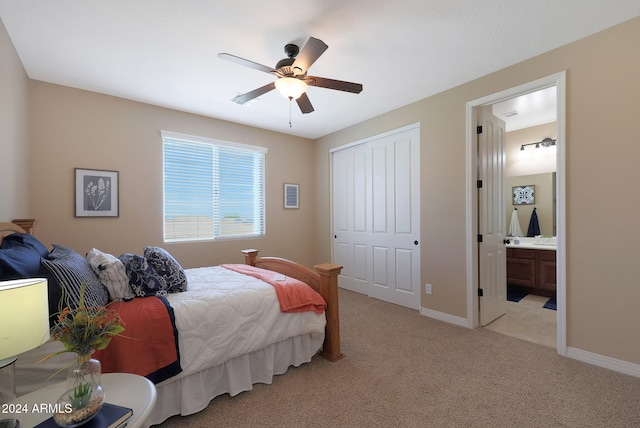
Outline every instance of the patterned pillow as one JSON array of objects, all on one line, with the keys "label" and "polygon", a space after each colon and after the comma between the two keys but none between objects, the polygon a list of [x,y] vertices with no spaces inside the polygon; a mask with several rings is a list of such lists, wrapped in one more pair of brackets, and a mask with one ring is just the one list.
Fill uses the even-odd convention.
[{"label": "patterned pillow", "polygon": [[104,253],[94,248],[87,253],[87,260],[93,270],[98,276],[101,282],[108,290],[111,300],[116,301],[128,300],[134,298],[135,294],[129,284],[129,280],[123,263],[117,258],[110,254]]},{"label": "patterned pillow", "polygon": [[53,281],[61,287],[64,292],[63,297],[65,304],[71,308],[75,308],[79,306],[81,288],[85,286],[84,295],[85,305],[89,307],[104,306],[109,302],[109,294],[84,257],[69,248],[57,245],[53,245],[53,249],[46,258],[41,258],[41,264],[49,274],[48,280]]},{"label": "patterned pillow", "polygon": [[145,257],[133,254],[126,253],[119,256],[120,261],[124,264],[126,272],[129,278],[129,283],[136,295],[140,297],[151,296],[166,296],[168,288],[168,286],[164,278],[157,274],[154,270],[148,263]]},{"label": "patterned pillow", "polygon": [[168,286],[168,293],[187,291],[187,280],[186,275],[180,264],[165,250],[159,247],[148,246],[144,248],[144,254],[150,266],[154,269],[156,273],[164,278]]}]

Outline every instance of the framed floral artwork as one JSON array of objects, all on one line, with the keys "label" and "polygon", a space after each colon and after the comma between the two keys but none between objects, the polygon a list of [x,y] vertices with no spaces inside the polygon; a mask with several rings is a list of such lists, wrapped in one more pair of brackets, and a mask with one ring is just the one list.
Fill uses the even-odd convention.
[{"label": "framed floral artwork", "polygon": [[295,184],[284,184],[284,208],[299,208],[299,185]]},{"label": "framed floral artwork", "polygon": [[118,171],[98,170],[75,168],[75,217],[119,217],[119,194]]}]

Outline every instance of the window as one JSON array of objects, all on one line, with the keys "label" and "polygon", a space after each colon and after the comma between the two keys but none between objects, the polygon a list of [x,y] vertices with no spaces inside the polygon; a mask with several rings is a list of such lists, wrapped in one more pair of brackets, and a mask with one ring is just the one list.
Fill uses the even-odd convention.
[{"label": "window", "polygon": [[164,241],[168,242],[263,236],[265,232],[264,168],[266,148],[246,145],[162,131],[163,149],[163,209]]}]

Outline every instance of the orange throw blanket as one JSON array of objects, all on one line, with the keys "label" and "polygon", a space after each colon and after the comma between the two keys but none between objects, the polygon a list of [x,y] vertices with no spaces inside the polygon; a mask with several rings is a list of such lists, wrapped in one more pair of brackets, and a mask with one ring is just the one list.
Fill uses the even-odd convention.
[{"label": "orange throw blanket", "polygon": [[276,272],[271,271],[244,264],[223,264],[222,266],[236,272],[257,278],[273,286],[276,292],[279,302],[281,311],[287,313],[314,311],[319,314],[322,314],[326,308],[326,303],[320,294],[303,282],[293,278],[287,277],[283,280],[279,281],[275,280]]},{"label": "orange throw blanket", "polygon": [[109,307],[118,312],[125,325],[125,330],[121,336],[113,337],[106,349],[94,353],[92,357],[98,359],[101,363],[103,373],[123,372],[137,374],[146,377],[154,383],[158,383],[182,371],[179,362],[179,354],[177,336],[173,314],[173,310],[166,299],[158,297],[137,297],[129,301],[112,302]]}]

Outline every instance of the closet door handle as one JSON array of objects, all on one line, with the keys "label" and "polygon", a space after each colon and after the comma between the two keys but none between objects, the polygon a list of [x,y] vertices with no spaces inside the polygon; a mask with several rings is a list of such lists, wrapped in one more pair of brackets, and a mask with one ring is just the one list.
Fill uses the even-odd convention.
[{"label": "closet door handle", "polygon": [[414,242],[414,246],[415,244],[417,246],[419,243],[419,241],[415,240]]}]

